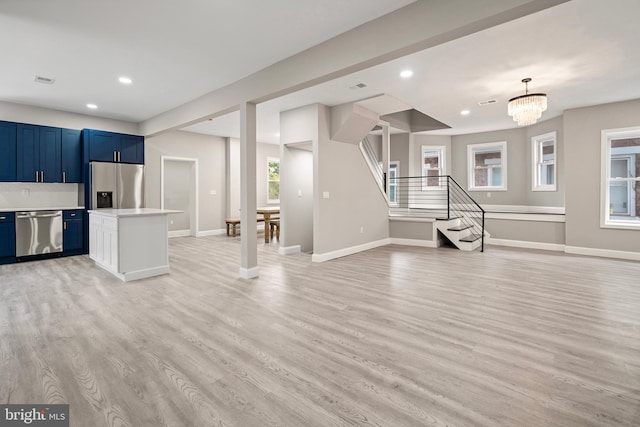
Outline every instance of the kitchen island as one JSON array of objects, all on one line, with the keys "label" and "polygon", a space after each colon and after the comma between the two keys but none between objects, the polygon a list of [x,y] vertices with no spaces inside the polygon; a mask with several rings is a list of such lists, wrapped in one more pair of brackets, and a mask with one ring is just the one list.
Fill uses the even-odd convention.
[{"label": "kitchen island", "polygon": [[181,211],[147,208],[135,209],[105,209],[89,210],[89,256],[100,267],[108,271],[123,281],[130,281],[169,273],[168,244],[168,215]]}]

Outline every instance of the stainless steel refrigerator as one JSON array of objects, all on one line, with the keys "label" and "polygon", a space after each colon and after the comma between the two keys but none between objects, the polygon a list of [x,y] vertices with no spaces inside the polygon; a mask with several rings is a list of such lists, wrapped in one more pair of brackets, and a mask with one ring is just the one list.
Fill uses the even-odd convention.
[{"label": "stainless steel refrigerator", "polygon": [[91,205],[90,209],[112,208],[117,209],[136,208],[140,208],[144,207],[144,165],[118,163],[96,162],[90,162]]}]

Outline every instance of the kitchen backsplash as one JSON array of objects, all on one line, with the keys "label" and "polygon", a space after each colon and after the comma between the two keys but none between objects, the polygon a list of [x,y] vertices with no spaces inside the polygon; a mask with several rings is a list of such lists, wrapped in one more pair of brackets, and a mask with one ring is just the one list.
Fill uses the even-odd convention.
[{"label": "kitchen backsplash", "polygon": [[70,207],[83,206],[83,184],[41,183],[0,183],[0,210],[9,210],[27,208]]}]

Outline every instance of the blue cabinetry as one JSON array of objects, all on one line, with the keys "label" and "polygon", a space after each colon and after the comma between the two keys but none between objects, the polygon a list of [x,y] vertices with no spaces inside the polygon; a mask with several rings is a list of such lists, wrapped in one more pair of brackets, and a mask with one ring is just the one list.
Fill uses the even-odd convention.
[{"label": "blue cabinetry", "polygon": [[88,129],[84,129],[82,133],[86,160],[88,162],[94,161],[113,162],[140,164],[144,164],[144,137]]},{"label": "blue cabinetry", "polygon": [[16,157],[17,153],[16,138],[16,123],[0,121],[0,181],[9,182],[16,180]]},{"label": "blue cabinetry", "polygon": [[82,164],[81,137],[81,133],[79,130],[67,129],[61,129],[61,182],[66,183],[82,183],[82,177],[81,170]]},{"label": "blue cabinetry", "polygon": [[63,255],[76,255],[82,253],[83,245],[83,210],[65,210],[63,213]]},{"label": "blue cabinetry", "polygon": [[12,212],[0,212],[0,264],[15,263],[16,250],[15,245],[15,214]]},{"label": "blue cabinetry", "polygon": [[17,180],[21,182],[60,182],[61,160],[61,129],[57,128],[24,124],[17,124]]}]

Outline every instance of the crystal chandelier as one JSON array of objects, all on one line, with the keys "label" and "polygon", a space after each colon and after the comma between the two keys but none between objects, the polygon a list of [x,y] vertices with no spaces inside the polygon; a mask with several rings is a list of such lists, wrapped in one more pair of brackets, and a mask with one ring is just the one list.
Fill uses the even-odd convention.
[{"label": "crystal chandelier", "polygon": [[547,96],[543,93],[528,94],[528,83],[533,79],[529,78],[526,78],[521,81],[525,84],[526,90],[524,95],[518,96],[509,100],[508,107],[508,113],[518,125],[523,126],[534,124],[541,116],[543,111],[547,110]]}]

